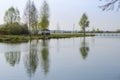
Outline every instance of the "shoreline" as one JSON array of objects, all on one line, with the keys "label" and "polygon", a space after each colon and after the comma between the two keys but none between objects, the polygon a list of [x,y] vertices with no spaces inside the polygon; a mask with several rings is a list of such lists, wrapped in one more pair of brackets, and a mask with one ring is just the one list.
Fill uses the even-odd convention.
[{"label": "shoreline", "polygon": [[[11,43],[19,43],[28,42],[29,40],[33,40],[46,39],[55,39],[68,38],[80,37],[84,37],[84,34],[52,34],[50,35],[30,35],[32,36],[28,35],[0,35],[0,42]],[[90,37],[95,36],[95,35],[90,34],[86,34],[85,37],[89,37],[92,36]]]}]

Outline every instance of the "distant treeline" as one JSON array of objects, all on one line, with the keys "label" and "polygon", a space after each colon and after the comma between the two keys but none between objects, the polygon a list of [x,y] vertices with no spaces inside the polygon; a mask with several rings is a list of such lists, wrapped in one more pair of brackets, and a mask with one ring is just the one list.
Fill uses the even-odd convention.
[{"label": "distant treeline", "polygon": [[[75,30],[76,31],[63,30],[52,30],[49,32],[54,33],[83,33],[83,31],[79,31]],[[85,31],[85,33],[120,33],[120,31],[118,30],[116,31]]]}]

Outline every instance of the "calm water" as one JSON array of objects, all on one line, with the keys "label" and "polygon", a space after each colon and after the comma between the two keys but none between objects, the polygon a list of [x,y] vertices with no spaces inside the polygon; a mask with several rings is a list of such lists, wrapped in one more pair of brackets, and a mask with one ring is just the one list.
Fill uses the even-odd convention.
[{"label": "calm water", "polygon": [[0,80],[120,80],[120,37],[90,37],[88,38],[82,38],[62,39],[53,39],[44,41],[40,40],[34,40],[28,43],[16,44],[0,43]]}]

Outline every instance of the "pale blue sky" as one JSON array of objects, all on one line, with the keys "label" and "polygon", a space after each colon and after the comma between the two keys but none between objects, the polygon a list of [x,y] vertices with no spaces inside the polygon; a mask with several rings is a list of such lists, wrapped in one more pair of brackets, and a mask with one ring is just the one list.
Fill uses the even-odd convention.
[{"label": "pale blue sky", "polygon": [[[90,21],[90,27],[87,29],[90,30],[94,28],[92,27],[97,28],[98,28],[102,30],[113,30],[120,29],[120,11],[115,11],[117,10],[111,11],[103,11],[99,8],[97,7],[101,5],[101,2],[98,0],[90,1],[92,0],[47,0],[48,3],[50,8],[50,24],[49,28],[52,29],[57,29],[57,24],[59,24],[61,30],[73,30],[73,24],[75,24],[75,30],[76,30],[80,29],[79,24],[78,25],[80,18],[85,11],[88,16]],[[5,12],[8,8],[12,6],[16,7],[20,10],[21,14],[21,18],[23,15],[23,11],[25,7],[26,1],[28,0],[0,0],[0,24],[4,23],[3,22],[3,17]],[[38,9],[39,11],[40,9],[40,5],[41,7],[42,0],[34,0],[35,3]]]}]

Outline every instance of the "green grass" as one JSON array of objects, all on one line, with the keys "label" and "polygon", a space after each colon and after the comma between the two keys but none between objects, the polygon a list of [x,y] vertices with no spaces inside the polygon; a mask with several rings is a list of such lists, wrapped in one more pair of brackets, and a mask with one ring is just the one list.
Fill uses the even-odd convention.
[{"label": "green grass", "polygon": [[16,43],[27,42],[30,40],[30,37],[28,36],[14,35],[0,35],[0,42],[5,42],[10,43],[8,42],[12,43]]},{"label": "green grass", "polygon": [[[0,35],[0,42],[13,43],[18,43],[29,42],[27,41],[32,40],[36,39],[34,40],[45,39],[54,39],[67,38],[80,37],[84,37],[84,35],[82,34],[52,34],[50,35],[46,36],[48,35],[44,36],[40,35],[30,35],[32,36],[26,35]],[[95,36],[90,34],[88,35],[88,34],[86,36]]]}]

